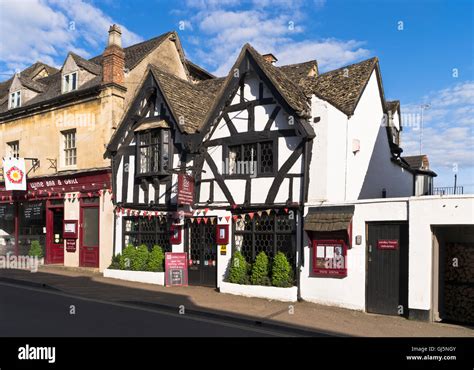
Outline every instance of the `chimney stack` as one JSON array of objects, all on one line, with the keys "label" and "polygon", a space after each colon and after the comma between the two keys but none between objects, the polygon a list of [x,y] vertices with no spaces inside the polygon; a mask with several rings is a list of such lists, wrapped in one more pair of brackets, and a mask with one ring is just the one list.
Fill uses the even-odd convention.
[{"label": "chimney stack", "polygon": [[121,28],[115,24],[109,27],[108,43],[106,48],[103,53],[103,59],[102,63],[103,73],[103,83],[114,83],[123,85],[124,83],[125,54],[122,48],[121,37]]},{"label": "chimney stack", "polygon": [[272,64],[276,64],[274,63],[278,61],[278,60],[273,54],[269,53],[268,54],[264,54],[263,57],[267,63],[268,62]]}]

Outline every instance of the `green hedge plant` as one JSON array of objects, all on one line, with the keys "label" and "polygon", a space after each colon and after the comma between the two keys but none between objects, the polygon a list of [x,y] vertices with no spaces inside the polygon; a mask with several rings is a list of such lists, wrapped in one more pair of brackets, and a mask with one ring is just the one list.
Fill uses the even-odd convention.
[{"label": "green hedge plant", "polygon": [[162,248],[158,245],[154,245],[151,252],[149,253],[147,263],[147,271],[158,272],[163,272],[164,270],[164,254]]},{"label": "green hedge plant", "polygon": [[289,287],[293,286],[293,274],[292,269],[289,263],[285,254],[279,251],[273,259],[272,270],[272,285],[278,287]]},{"label": "green hedge plant", "polygon": [[39,241],[37,240],[33,240],[31,243],[30,249],[29,250],[28,255],[32,257],[42,258],[44,256],[42,247],[41,246]]},{"label": "green hedge plant", "polygon": [[136,271],[146,271],[147,263],[149,255],[149,251],[147,246],[144,243],[136,248],[136,251],[131,261],[131,270]]},{"label": "green hedge plant", "polygon": [[257,256],[255,261],[252,267],[251,282],[254,285],[270,285],[269,272],[269,261],[268,256],[262,250]]},{"label": "green hedge plant", "polygon": [[228,280],[230,283],[241,284],[248,284],[249,280],[248,271],[248,265],[246,261],[244,256],[239,251],[235,251],[233,255],[230,268]]},{"label": "green hedge plant", "polygon": [[123,251],[121,256],[120,257],[119,262],[119,266],[121,270],[130,270],[131,268],[132,260],[135,259],[136,249],[132,244],[129,244]]},{"label": "green hedge plant", "polygon": [[112,261],[110,267],[109,265],[108,269],[114,269],[116,270],[121,269],[120,264],[121,259],[121,255],[119,254],[112,256]]}]

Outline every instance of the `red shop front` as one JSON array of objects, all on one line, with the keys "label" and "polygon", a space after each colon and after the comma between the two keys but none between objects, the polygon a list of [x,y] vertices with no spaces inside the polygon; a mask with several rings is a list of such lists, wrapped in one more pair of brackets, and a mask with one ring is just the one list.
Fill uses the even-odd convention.
[{"label": "red shop front", "polygon": [[79,266],[94,267],[99,267],[99,240],[100,204],[106,194],[111,195],[111,175],[109,170],[100,170],[72,174],[33,178],[27,179],[27,191],[6,191],[4,186],[0,186],[0,255],[4,255],[9,253],[17,255],[28,255],[33,241],[38,241],[43,251],[43,255],[47,264],[64,264],[66,253],[75,253],[79,249]]}]

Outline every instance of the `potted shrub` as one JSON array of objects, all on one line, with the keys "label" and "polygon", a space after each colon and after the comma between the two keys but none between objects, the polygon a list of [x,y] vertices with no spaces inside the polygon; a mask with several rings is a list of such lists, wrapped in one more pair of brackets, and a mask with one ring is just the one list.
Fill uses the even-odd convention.
[{"label": "potted shrub", "polygon": [[119,253],[118,255],[114,255],[112,258],[112,260],[111,265],[107,268],[109,269],[120,270],[121,268],[120,266],[121,256]]},{"label": "potted shrub", "polygon": [[31,257],[36,257],[39,259],[43,258],[44,257],[43,250],[38,240],[33,240],[31,243],[30,248],[28,254]]},{"label": "potted shrub", "polygon": [[269,261],[267,255],[262,250],[257,256],[255,261],[252,267],[251,280],[252,285],[270,285],[270,280],[268,276],[269,274]]},{"label": "potted shrub", "polygon": [[120,257],[119,262],[119,266],[121,270],[130,270],[131,268],[131,263],[132,261],[135,257],[136,252],[136,248],[131,244],[129,244],[123,251],[122,255]]},{"label": "potted shrub", "polygon": [[289,287],[293,286],[293,274],[292,269],[289,263],[285,254],[279,251],[274,258],[272,266],[272,285],[276,287]]}]

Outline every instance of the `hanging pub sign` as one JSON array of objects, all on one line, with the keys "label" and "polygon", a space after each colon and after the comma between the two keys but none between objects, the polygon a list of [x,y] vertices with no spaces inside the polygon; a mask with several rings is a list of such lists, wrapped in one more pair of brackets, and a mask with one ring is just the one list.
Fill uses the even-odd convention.
[{"label": "hanging pub sign", "polygon": [[27,187],[26,182],[26,176],[25,163],[24,159],[20,158],[5,158],[3,161],[3,170],[6,190],[9,191],[13,190],[26,191]]},{"label": "hanging pub sign", "polygon": [[178,188],[177,201],[179,205],[192,205],[194,200],[194,179],[192,176],[182,173],[178,174]]},{"label": "hanging pub sign", "polygon": [[188,274],[187,253],[178,253],[167,252],[165,255],[165,280],[166,286],[188,286]]},{"label": "hanging pub sign", "polygon": [[378,249],[387,250],[395,250],[399,248],[399,241],[396,239],[379,239],[377,242],[377,247]]},{"label": "hanging pub sign", "polygon": [[318,276],[337,277],[342,277],[347,276],[347,248],[346,243],[342,240],[313,240],[313,274]]}]

